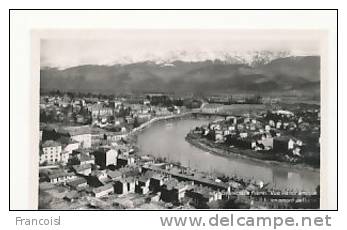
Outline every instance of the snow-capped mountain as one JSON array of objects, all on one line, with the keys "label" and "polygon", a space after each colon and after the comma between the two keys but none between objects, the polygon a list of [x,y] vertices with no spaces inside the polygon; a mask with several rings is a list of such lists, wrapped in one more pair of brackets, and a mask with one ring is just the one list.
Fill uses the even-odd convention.
[{"label": "snow-capped mountain", "polygon": [[186,92],[238,92],[269,93],[273,92],[284,93],[292,90],[301,91],[308,93],[319,93],[320,79],[320,56],[288,56],[288,53],[284,52],[275,53],[271,52],[259,52],[241,56],[226,54],[217,56],[221,59],[203,59],[203,61],[198,61],[198,59],[206,56],[196,56],[196,59],[182,60],[176,60],[176,56],[165,60],[161,59],[141,62],[135,62],[132,60],[130,64],[120,63],[112,65],[85,65],[73,67],[65,69],[51,68],[41,68],[41,89],[55,89],[79,91],[108,92],[151,91],[152,90]]},{"label": "snow-capped mountain", "polygon": [[[97,64],[102,65],[126,65],[141,62],[147,62],[165,66],[172,65],[172,63],[176,61],[189,62],[196,62],[211,61],[218,60],[227,64],[247,64],[252,66],[260,64],[265,64],[269,63],[273,60],[280,58],[289,57],[294,55],[288,51],[271,51],[261,50],[259,51],[249,51],[245,52],[235,51],[234,52],[218,51],[211,52],[203,51],[188,52],[184,51],[172,51],[164,55],[162,54],[140,54],[135,58],[133,57],[121,56],[107,62]],[[85,63],[88,64],[96,64],[94,63]]]}]

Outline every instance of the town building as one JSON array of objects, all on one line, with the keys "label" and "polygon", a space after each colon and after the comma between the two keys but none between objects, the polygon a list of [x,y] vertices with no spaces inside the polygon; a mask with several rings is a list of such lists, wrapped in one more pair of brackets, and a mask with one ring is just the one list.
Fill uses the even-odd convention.
[{"label": "town building", "polygon": [[73,165],[72,167],[73,169],[76,173],[77,174],[83,175],[87,176],[91,174],[92,170],[92,165],[90,164],[85,164],[81,165]]},{"label": "town building", "polygon": [[76,149],[78,150],[73,150],[73,152],[69,155],[68,164],[71,165],[78,165],[91,164],[95,164],[95,160],[93,155],[89,155],[89,151],[88,151],[84,149]]},{"label": "town building", "polygon": [[102,169],[103,169],[110,165],[117,165],[117,161],[118,151],[115,150],[109,147],[103,147],[98,149],[92,153],[94,155],[95,159],[95,164],[99,165]]},{"label": "town building", "polygon": [[40,164],[46,163],[49,164],[54,164],[60,162],[61,160],[62,147],[60,143],[52,140],[49,140],[42,143],[42,151],[40,151]]},{"label": "town building", "polygon": [[114,183],[114,187],[115,193],[120,194],[134,193],[135,191],[136,183],[135,179],[131,177],[126,177],[128,178],[123,178],[119,180]]},{"label": "town building", "polygon": [[156,173],[157,174],[152,175],[152,177],[150,179],[150,184],[149,186],[150,190],[154,191],[155,192],[159,191],[161,187],[164,183],[166,177],[164,175]]},{"label": "town building", "polygon": [[52,173],[47,176],[50,183],[56,184],[57,183],[64,183],[70,180],[76,179],[77,177],[74,173],[70,173],[63,171],[57,171]]},{"label": "town building", "polygon": [[78,178],[77,178],[67,182],[67,185],[74,189],[79,189],[84,188],[88,186],[87,181],[85,178],[81,177],[80,177]]},{"label": "town building", "polygon": [[135,190],[136,192],[141,194],[145,194],[149,192],[150,178],[146,176],[143,176],[139,177],[136,181],[136,185]]},{"label": "town building", "polygon": [[113,115],[113,109],[110,107],[106,107],[104,104],[100,103],[95,103],[97,104],[90,105],[88,108],[88,109],[91,113],[93,119],[96,119],[100,117],[111,116]]},{"label": "town building", "polygon": [[104,185],[112,181],[112,180],[108,178],[108,176],[106,170],[93,170],[90,174],[88,178],[88,184],[94,187],[96,187]]},{"label": "town building", "polygon": [[170,202],[175,203],[179,202],[184,198],[185,194],[185,193],[189,187],[186,183],[182,182],[179,182],[175,179],[171,179],[167,181],[166,181],[164,185],[161,188],[161,200],[163,200],[165,202]]},{"label": "town building", "polygon": [[120,180],[122,178],[122,174],[119,170],[111,171],[113,170],[108,170],[107,173],[108,178],[114,181]]},{"label": "town building", "polygon": [[93,189],[92,192],[93,195],[97,198],[106,196],[113,193],[114,191],[113,185],[111,184],[107,184],[102,186],[101,186]]},{"label": "town building", "polygon": [[135,164],[135,160],[134,157],[123,155],[118,155],[117,160],[117,167],[123,167],[128,165],[132,165]]},{"label": "town building", "polygon": [[207,203],[218,200],[221,200],[222,198],[222,193],[211,189],[206,187],[201,186],[197,187],[197,186],[192,189],[186,192],[188,197],[192,198],[193,207],[194,206],[198,208],[205,208],[207,207]]}]

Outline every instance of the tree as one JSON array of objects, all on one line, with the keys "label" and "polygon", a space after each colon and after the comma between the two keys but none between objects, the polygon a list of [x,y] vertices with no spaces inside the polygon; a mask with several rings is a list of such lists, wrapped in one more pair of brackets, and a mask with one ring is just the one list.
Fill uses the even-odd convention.
[{"label": "tree", "polygon": [[138,121],[138,117],[135,117],[134,120],[134,128],[136,128],[140,126],[140,122]]},{"label": "tree", "polygon": [[44,191],[39,190],[39,203],[38,208],[41,209],[51,209],[50,204],[53,200],[52,196],[50,196],[50,194]]}]

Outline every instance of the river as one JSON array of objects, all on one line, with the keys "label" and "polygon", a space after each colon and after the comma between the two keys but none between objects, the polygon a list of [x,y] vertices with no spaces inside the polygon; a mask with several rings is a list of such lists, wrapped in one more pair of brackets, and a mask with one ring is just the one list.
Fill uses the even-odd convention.
[{"label": "river", "polygon": [[308,169],[295,169],[253,161],[248,159],[232,158],[227,158],[211,154],[188,143],[185,139],[186,134],[193,128],[208,123],[208,120],[202,120],[187,119],[183,120],[175,120],[168,122],[158,122],[147,128],[138,135],[137,140],[137,144],[142,155],[149,154],[158,157],[164,157],[172,162],[179,162],[184,166],[188,166],[201,171],[210,172],[216,172],[227,175],[234,175],[254,179],[259,179],[271,184],[270,186],[281,189],[292,189],[302,191],[313,192],[319,183],[319,171],[312,171]]}]

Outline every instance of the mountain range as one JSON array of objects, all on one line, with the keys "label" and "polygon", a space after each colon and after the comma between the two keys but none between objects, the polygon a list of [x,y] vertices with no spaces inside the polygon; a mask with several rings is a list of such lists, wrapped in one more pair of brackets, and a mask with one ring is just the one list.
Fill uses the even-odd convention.
[{"label": "mountain range", "polygon": [[64,91],[95,92],[100,93],[119,93],[142,92],[157,91],[182,93],[186,93],[190,92],[202,94],[229,93],[248,93],[264,95],[273,94],[281,94],[292,93],[310,95],[316,96],[320,94],[320,56],[288,56],[271,59],[263,59],[258,57],[251,61],[244,61],[231,58],[227,61],[218,59],[192,62],[179,61],[165,62],[157,63],[159,62],[149,61],[125,64],[103,65],[84,65],[63,69],[48,67],[41,68],[40,73],[40,84],[41,90],[49,90],[58,89]]}]

